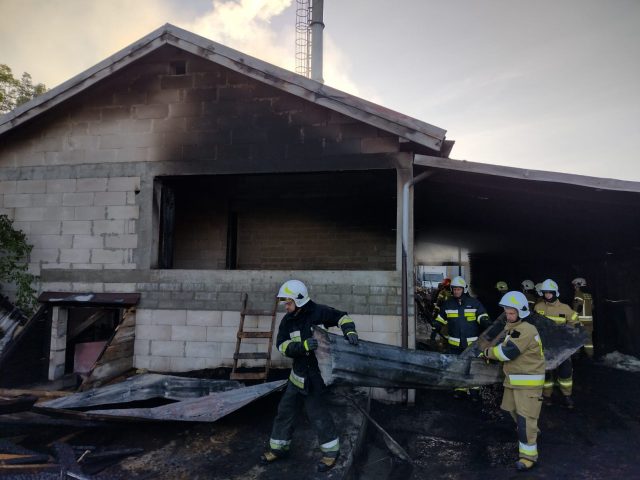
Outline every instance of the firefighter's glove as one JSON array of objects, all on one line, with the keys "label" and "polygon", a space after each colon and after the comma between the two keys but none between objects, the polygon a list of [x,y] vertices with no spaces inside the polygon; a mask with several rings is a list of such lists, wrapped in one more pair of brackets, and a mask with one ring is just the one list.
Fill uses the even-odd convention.
[{"label": "firefighter's glove", "polygon": [[304,341],[304,347],[306,351],[312,351],[317,349],[318,347],[318,341],[314,338],[309,338]]},{"label": "firefighter's glove", "polygon": [[491,363],[491,361],[488,355],[489,355],[488,352],[489,349],[488,348],[483,351],[482,350],[478,356],[478,357],[483,359],[487,365]]},{"label": "firefighter's glove", "polygon": [[358,336],[356,332],[348,332],[346,335],[347,341],[348,339],[349,344],[353,345],[357,345],[358,343]]}]

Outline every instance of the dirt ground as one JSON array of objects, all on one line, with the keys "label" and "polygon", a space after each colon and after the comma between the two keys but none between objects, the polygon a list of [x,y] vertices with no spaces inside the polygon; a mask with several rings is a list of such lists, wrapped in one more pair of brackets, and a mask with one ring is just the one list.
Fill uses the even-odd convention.
[{"label": "dirt ground", "polygon": [[418,391],[415,407],[388,406],[373,402],[371,415],[404,447],[415,462],[413,469],[392,461],[379,435],[369,433],[367,452],[356,464],[361,479],[511,479],[575,479],[640,478],[640,465],[635,456],[635,442],[640,436],[640,374],[613,369],[584,359],[575,362],[574,383],[575,410],[570,411],[556,404],[543,407],[539,425],[542,432],[538,440],[539,463],[533,470],[523,473],[516,472],[513,465],[517,459],[517,439],[513,421],[499,409],[502,391],[500,386],[484,388],[481,403],[453,399],[450,391]]}]

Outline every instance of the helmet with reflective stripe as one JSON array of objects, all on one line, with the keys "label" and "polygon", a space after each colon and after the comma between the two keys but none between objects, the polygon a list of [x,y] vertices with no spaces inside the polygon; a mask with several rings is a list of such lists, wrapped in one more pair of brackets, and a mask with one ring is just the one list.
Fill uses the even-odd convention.
[{"label": "helmet with reflective stripe", "polygon": [[506,293],[509,289],[508,284],[504,281],[498,281],[495,286],[496,289],[500,292],[504,292]]},{"label": "helmet with reflective stripe", "polygon": [[298,280],[288,280],[281,286],[277,295],[279,299],[292,299],[297,307],[303,307],[310,299],[307,288],[304,283]]},{"label": "helmet with reflective stripe", "polygon": [[523,280],[522,282],[522,286],[526,291],[533,290],[535,287],[534,282],[530,280]]},{"label": "helmet with reflective stripe", "polygon": [[559,292],[557,283],[551,279],[547,279],[542,282],[540,289],[541,292],[554,292],[557,297],[559,297]]},{"label": "helmet with reflective stripe", "polygon": [[468,292],[468,285],[464,278],[460,276],[455,276],[451,281],[451,288],[458,287],[464,288],[463,289],[465,294],[466,293]]},{"label": "helmet with reflective stripe", "polygon": [[513,308],[517,310],[519,318],[523,319],[529,316],[530,314],[527,297],[521,292],[515,291],[510,291],[505,294],[499,302],[499,306]]},{"label": "helmet with reflective stripe", "polygon": [[587,285],[586,279],[582,278],[583,277],[579,277],[577,278],[576,278],[571,282],[574,287],[586,287]]}]

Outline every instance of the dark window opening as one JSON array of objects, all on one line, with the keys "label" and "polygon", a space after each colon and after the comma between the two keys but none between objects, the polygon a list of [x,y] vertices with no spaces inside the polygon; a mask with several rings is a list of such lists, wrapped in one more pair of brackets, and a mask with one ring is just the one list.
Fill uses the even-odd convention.
[{"label": "dark window opening", "polygon": [[174,61],[170,62],[170,71],[172,75],[185,75],[186,73],[186,61],[182,60],[178,60],[180,61]]},{"label": "dark window opening", "polygon": [[396,180],[395,171],[299,174],[166,177],[156,180],[162,187],[156,190],[156,204],[160,206],[158,229],[159,235],[158,264],[160,268],[196,269],[283,270],[295,269],[314,270],[395,270],[396,240]]}]

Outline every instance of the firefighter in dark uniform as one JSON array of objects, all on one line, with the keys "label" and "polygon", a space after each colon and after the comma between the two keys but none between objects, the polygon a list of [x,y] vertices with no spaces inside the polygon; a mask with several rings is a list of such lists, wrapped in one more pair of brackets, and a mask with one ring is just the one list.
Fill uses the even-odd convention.
[{"label": "firefighter in dark uniform", "polygon": [[[578,314],[567,305],[559,301],[559,292],[557,283],[551,279],[547,279],[542,284],[540,288],[543,295],[543,300],[538,302],[535,307],[535,312],[552,320],[558,325],[563,325],[572,328],[580,325]],[[571,358],[569,358],[561,363],[556,370],[547,372],[543,393],[545,405],[551,405],[553,390],[556,381],[561,392],[564,406],[571,409],[575,406],[571,396],[573,383],[572,378],[572,365]]]},{"label": "firefighter in dark uniform", "polygon": [[586,287],[587,283],[584,278],[578,277],[573,280],[572,283],[575,291],[574,295],[573,310],[578,313],[580,322],[588,334],[588,340],[584,347],[584,352],[589,358],[593,358],[593,298],[590,293],[581,290]]},{"label": "firefighter in dark uniform", "polygon": [[[479,301],[468,294],[468,286],[464,278],[458,276],[451,280],[452,297],[443,303],[439,314],[436,319],[436,328],[439,333],[445,325],[448,332],[444,335],[447,340],[448,346],[447,353],[460,354],[470,345],[478,339],[479,334],[491,324],[490,319],[485,308]],[[474,401],[479,400],[479,387],[473,387],[470,391],[465,388],[456,388],[453,395],[457,398],[462,398],[469,394]]]},{"label": "firefighter in dark uniform", "polygon": [[285,303],[287,312],[280,324],[276,344],[279,351],[284,355],[293,359],[293,364],[286,389],[280,402],[269,442],[269,449],[261,456],[262,464],[268,464],[287,456],[297,415],[303,404],[309,420],[317,434],[322,456],[317,468],[321,472],[327,471],[334,466],[339,455],[339,437],[324,397],[326,388],[320,372],[314,352],[318,347],[318,341],[312,337],[312,326],[322,325],[327,328],[339,326],[348,342],[354,346],[358,344],[358,337],[353,320],[346,313],[327,306],[317,304],[310,300],[307,289],[303,282],[296,280],[289,280],[283,284],[278,293],[278,298]]},{"label": "firefighter in dark uniform", "polygon": [[485,357],[503,362],[504,380],[504,391],[501,408],[509,413],[516,423],[519,440],[519,459],[516,463],[516,468],[520,471],[528,470],[534,466],[538,458],[537,437],[539,430],[537,425],[542,403],[542,391],[545,380],[545,363],[542,344],[536,327],[526,321],[530,314],[527,298],[522,292],[512,291],[504,295],[499,303],[504,309],[506,320],[505,330],[506,336],[504,340],[493,348],[486,348],[483,353]]}]

